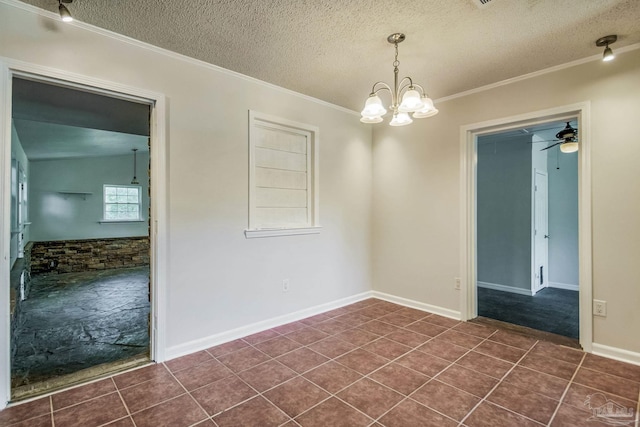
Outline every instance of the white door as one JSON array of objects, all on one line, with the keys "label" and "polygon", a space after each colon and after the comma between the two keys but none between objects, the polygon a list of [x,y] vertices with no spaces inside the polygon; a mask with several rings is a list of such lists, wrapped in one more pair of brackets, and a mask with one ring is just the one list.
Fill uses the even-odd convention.
[{"label": "white door", "polygon": [[534,179],[534,252],[534,269],[533,274],[534,278],[533,282],[532,291],[536,293],[548,285],[548,240],[550,237],[548,234],[548,180],[546,172],[535,170]]}]

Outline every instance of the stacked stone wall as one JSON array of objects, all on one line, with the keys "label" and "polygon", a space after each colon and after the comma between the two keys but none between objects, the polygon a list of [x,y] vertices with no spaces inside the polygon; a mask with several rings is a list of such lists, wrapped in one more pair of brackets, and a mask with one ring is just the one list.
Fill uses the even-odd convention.
[{"label": "stacked stone wall", "polygon": [[149,237],[141,237],[113,238],[98,239],[34,242],[30,252],[31,275],[44,274],[52,274],[91,271],[148,265],[150,260],[150,246]]}]

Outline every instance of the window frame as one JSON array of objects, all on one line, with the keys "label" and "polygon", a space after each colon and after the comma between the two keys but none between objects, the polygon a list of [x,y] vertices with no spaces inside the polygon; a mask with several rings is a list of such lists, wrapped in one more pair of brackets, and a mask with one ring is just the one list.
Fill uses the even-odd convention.
[{"label": "window frame", "polygon": [[[144,222],[145,220],[142,213],[143,209],[143,186],[138,184],[103,184],[102,200],[103,208],[103,217],[100,223],[116,223],[139,222]],[[106,191],[108,187],[111,188],[136,188],[138,191],[138,218],[134,219],[107,219],[107,204],[119,204],[117,203],[108,203],[106,199]],[[132,205],[135,203],[125,203],[128,205]]]},{"label": "window frame", "polygon": [[[319,128],[311,125],[293,121],[255,111],[249,109],[249,200],[248,227],[245,231],[246,238],[256,238],[320,233],[321,228],[319,218]],[[256,157],[257,135],[256,129],[258,128],[282,131],[305,136],[307,141],[307,222],[304,226],[269,228],[257,228],[255,213],[256,207]]]}]

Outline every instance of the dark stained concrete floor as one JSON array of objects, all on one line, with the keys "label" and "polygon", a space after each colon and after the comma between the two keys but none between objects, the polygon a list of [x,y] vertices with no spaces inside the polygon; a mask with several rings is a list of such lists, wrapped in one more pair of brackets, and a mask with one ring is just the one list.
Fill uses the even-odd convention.
[{"label": "dark stained concrete floor", "polygon": [[15,346],[12,360],[12,388],[44,381],[91,367],[149,353],[149,267],[143,267],[76,273],[37,276],[32,279],[29,298],[23,302],[23,307],[17,321]]},{"label": "dark stained concrete floor", "polygon": [[579,293],[575,291],[553,288],[545,288],[533,296],[529,296],[477,287],[478,303],[478,315],[489,318],[577,339],[579,338]]}]

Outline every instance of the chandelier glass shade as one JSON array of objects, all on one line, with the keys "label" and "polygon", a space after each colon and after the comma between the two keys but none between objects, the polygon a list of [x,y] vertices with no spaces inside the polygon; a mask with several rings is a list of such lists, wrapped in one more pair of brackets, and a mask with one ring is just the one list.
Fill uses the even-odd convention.
[{"label": "chandelier glass shade", "polygon": [[392,120],[388,123],[392,126],[403,126],[414,122],[408,113],[412,113],[413,118],[424,118],[433,116],[439,112],[434,106],[433,102],[419,84],[414,84],[410,77],[399,78],[398,44],[406,39],[403,33],[395,33],[388,36],[387,41],[395,46],[394,75],[393,87],[381,81],[375,83],[361,113],[361,123],[379,123],[383,121],[382,116],[388,113],[378,93],[382,91],[388,91],[391,97],[391,104],[389,108],[393,114]]}]

